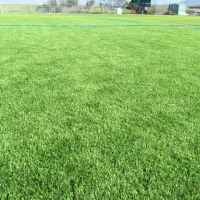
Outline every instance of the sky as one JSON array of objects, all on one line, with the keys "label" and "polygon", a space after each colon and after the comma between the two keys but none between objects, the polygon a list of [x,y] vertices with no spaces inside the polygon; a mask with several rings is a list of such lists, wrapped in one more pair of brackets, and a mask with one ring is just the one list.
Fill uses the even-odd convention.
[{"label": "sky", "polygon": [[[0,0],[0,4],[43,4],[43,2],[47,2],[47,0]],[[152,0],[152,3],[153,5],[155,1],[157,5],[158,4],[169,4],[169,2],[174,3],[178,3],[183,0]],[[79,0],[79,3],[84,4],[86,4],[84,3],[88,0]],[[96,3],[98,3],[98,0],[96,0]],[[129,1],[131,0],[126,0]]]}]

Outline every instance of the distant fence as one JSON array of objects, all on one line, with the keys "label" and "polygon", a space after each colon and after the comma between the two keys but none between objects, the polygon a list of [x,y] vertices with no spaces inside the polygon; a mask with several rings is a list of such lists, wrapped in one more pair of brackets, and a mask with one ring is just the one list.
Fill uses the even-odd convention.
[{"label": "distant fence", "polygon": [[[63,6],[50,6],[45,4],[43,5],[32,5],[30,4],[24,5],[15,4],[17,5],[11,4],[2,4],[0,9],[1,11],[0,13],[7,14],[24,14],[45,13],[52,13],[75,14],[113,14],[115,9],[115,8],[120,7],[119,6],[108,4],[104,4],[92,6],[89,9],[88,7],[83,5],[79,5],[71,7]],[[151,7],[147,7],[145,8],[146,14],[159,14],[174,15],[179,13],[175,12],[176,11],[170,8],[176,8],[178,4],[173,3],[173,0],[169,0],[169,4],[161,5],[151,4]],[[181,14],[186,15],[200,15],[200,5],[186,5],[185,8]],[[142,14],[144,8],[138,7],[140,8],[135,7],[131,7],[130,4],[126,3],[126,4],[122,6],[123,12],[123,14],[129,14],[133,9],[137,9],[137,14]],[[170,6],[168,5],[176,5],[174,6],[168,7]]]}]

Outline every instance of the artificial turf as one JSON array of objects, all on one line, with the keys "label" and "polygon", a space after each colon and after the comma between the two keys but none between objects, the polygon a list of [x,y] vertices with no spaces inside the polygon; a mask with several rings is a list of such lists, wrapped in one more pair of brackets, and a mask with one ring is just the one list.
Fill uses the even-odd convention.
[{"label": "artificial turf", "polygon": [[0,199],[179,199],[200,199],[200,142],[199,138],[200,128],[200,56],[199,52],[200,40],[199,17],[167,16],[105,15],[0,15]]}]

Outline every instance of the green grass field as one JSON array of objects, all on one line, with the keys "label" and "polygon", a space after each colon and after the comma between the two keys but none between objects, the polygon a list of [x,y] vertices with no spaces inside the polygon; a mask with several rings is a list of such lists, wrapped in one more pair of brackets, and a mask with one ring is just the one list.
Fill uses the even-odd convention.
[{"label": "green grass field", "polygon": [[195,200],[200,199],[200,60],[200,17],[121,15],[0,15],[0,199],[71,199],[75,200],[88,199],[128,199],[148,199],[157,200],[166,199]]}]

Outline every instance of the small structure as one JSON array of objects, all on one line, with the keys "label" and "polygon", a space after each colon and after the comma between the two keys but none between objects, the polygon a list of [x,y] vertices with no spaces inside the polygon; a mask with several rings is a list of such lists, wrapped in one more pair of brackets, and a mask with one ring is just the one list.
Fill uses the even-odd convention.
[{"label": "small structure", "polygon": [[169,14],[178,14],[179,6],[179,4],[169,4],[169,10],[168,8]]},{"label": "small structure", "polygon": [[114,13],[117,14],[122,14],[123,12],[121,8],[115,8]]},{"label": "small structure", "polygon": [[169,9],[168,10],[169,14],[183,15],[187,15],[186,10],[186,5],[184,4],[169,4]]},{"label": "small structure", "polygon": [[188,15],[186,12],[186,5],[184,4],[179,4],[178,15]]}]

